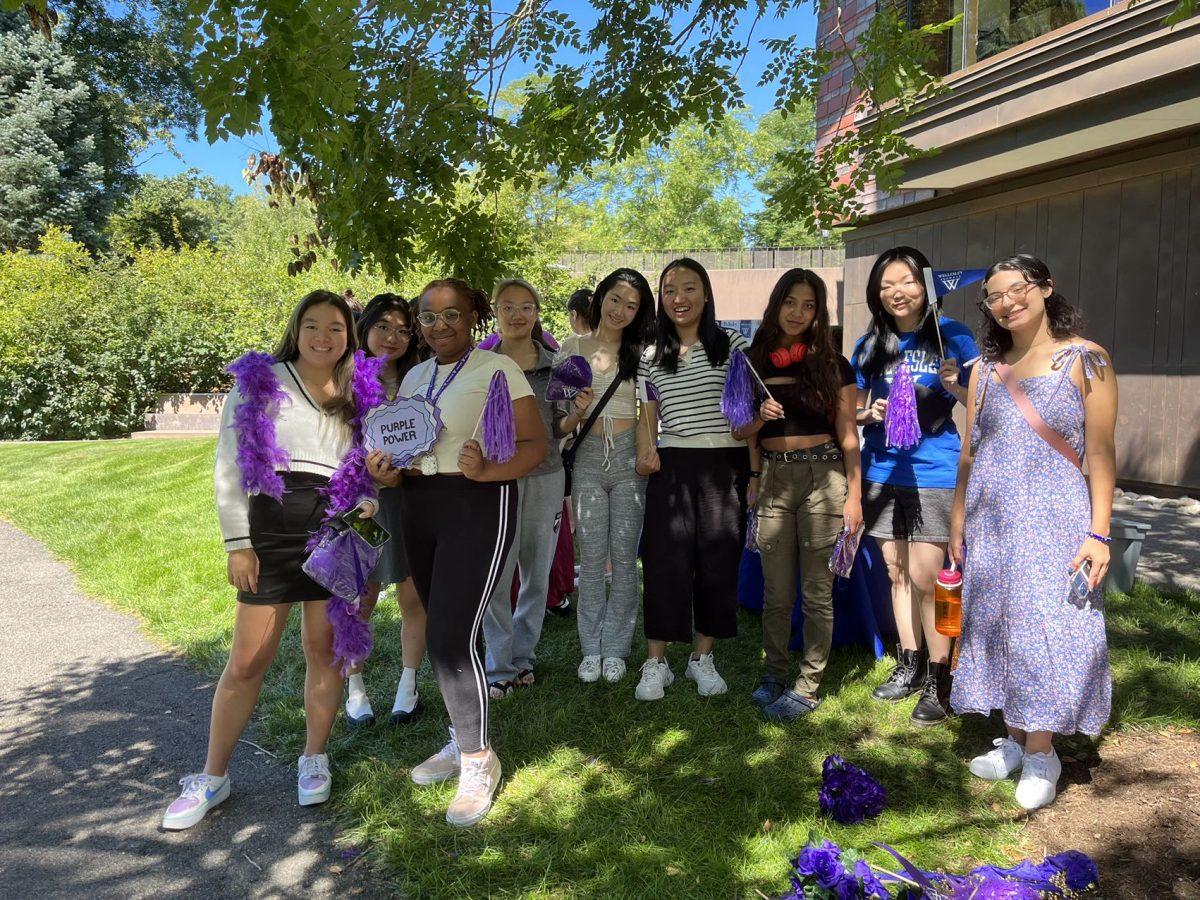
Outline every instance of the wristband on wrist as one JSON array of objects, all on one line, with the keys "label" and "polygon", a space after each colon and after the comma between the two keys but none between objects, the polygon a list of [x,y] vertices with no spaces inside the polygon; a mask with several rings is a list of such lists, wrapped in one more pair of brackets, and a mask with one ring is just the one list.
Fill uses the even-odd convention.
[{"label": "wristband on wrist", "polygon": [[1101,535],[1091,531],[1088,531],[1087,536],[1103,544],[1107,545],[1111,544],[1112,537]]}]

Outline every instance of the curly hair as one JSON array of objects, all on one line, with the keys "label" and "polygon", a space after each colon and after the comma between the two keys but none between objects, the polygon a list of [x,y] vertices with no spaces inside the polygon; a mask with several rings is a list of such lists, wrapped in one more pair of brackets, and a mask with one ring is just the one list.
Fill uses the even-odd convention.
[{"label": "curly hair", "polygon": [[464,280],[457,278],[442,278],[430,282],[422,290],[418,296],[418,300],[432,290],[443,288],[451,289],[458,297],[466,300],[477,316],[477,322],[473,330],[474,336],[479,337],[491,331],[489,324],[493,318],[493,313],[491,304],[488,294],[484,291],[472,287]]},{"label": "curly hair", "polygon": [[[1061,294],[1054,290],[1050,270],[1044,261],[1030,254],[1018,254],[997,261],[986,272],[983,291],[986,297],[986,283],[998,272],[1011,271],[1020,273],[1031,284],[1041,287],[1050,286],[1051,292],[1044,302],[1048,330],[1051,336],[1059,340],[1080,334],[1083,323],[1082,317],[1076,308]],[[982,357],[990,361],[1001,359],[1013,346],[1012,333],[1000,325],[981,300],[979,305],[983,313],[983,326],[980,344]]]}]

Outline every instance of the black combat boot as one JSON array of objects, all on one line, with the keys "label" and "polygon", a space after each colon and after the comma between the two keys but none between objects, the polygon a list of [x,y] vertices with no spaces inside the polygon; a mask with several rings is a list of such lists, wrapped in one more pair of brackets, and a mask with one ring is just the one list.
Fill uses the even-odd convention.
[{"label": "black combat boot", "polygon": [[927,656],[924,650],[905,650],[897,646],[897,663],[887,680],[873,690],[872,695],[877,700],[893,702],[899,701],[917,692],[925,681]]},{"label": "black combat boot", "polygon": [[910,717],[910,721],[915,725],[926,726],[939,725],[948,718],[948,712],[951,681],[950,664],[929,662],[927,675],[918,701]]}]

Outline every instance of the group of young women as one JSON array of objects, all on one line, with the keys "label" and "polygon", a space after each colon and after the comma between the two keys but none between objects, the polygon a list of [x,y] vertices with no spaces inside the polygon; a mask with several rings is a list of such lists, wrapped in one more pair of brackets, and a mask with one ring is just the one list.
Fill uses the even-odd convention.
[{"label": "group of young women", "polygon": [[[340,295],[318,290],[302,299],[273,358],[239,361],[218,444],[215,481],[230,578],[239,597],[231,654],[214,696],[207,761],[165,813],[164,828],[187,829],[229,795],[228,761],[254,706],[293,603],[302,603],[307,742],[298,764],[298,799],[303,806],[327,800],[333,782],[325,746],[343,693],[322,589],[301,570],[313,531],[348,507],[379,518],[391,535],[359,608],[368,617],[383,585],[395,584],[403,619],[403,666],[390,721],[403,724],[422,710],[415,677],[426,649],[451,722],[450,741],[410,773],[416,784],[459,781],[446,820],[465,827],[487,815],[502,771],[488,737],[489,703],[537,681],[535,651],[546,610],[547,579],[568,493],[579,554],[578,625],[582,682],[623,680],[641,609],[647,652],[634,693],[640,701],[658,701],[675,680],[665,652],[672,641],[692,645],[685,671],[703,697],[728,690],[716,664],[716,641],[735,636],[738,569],[752,510],[764,576],[763,675],[748,697],[773,721],[789,721],[815,711],[834,633],[830,554],[839,536],[864,530],[878,540],[890,574],[898,644],[895,668],[873,695],[884,702],[919,695],[910,719],[933,726],[956,712],[1002,713],[1008,733],[969,766],[980,778],[1001,779],[1021,770],[1016,799],[1029,809],[1052,802],[1059,771],[1053,734],[1098,733],[1108,716],[1111,690],[1101,606],[1114,476],[1115,376],[1105,351],[1079,336],[1079,319],[1040,260],[1022,254],[994,263],[984,281],[981,349],[967,327],[941,315],[921,276],[929,262],[918,250],[898,246],[877,258],[866,287],[872,322],[847,360],[834,344],[826,285],[811,271],[791,269],[774,286],[753,341],[718,325],[709,275],[694,259],[676,259],[659,275],[657,299],[643,274],[619,268],[569,305],[574,333],[559,346],[540,326],[541,299],[532,284],[508,278],[487,295],[454,278],[434,281],[411,303],[388,293],[374,298],[357,321]],[[384,359],[379,378],[387,398],[421,396],[437,408],[442,426],[432,450],[403,471],[361,445],[362,379],[354,376],[369,356]],[[504,463],[489,459],[475,432],[496,372],[506,375],[515,426],[515,453]],[[952,679],[949,640],[934,629],[933,584],[948,557],[965,571],[962,635]],[[721,410],[727,375],[742,352],[760,388],[752,420],[733,428]],[[573,355],[588,360],[593,381],[564,402],[545,397],[555,367]],[[803,598],[803,655],[794,681],[788,651],[798,568]],[[352,673],[344,709],[351,725],[374,720],[361,673]],[[919,435],[892,441],[887,424],[891,402],[915,404]],[[353,498],[336,488],[356,466],[376,488]],[[964,405],[968,439],[961,441],[952,414]],[[499,336],[477,345],[494,315]],[[644,564],[640,604],[636,559]],[[514,570],[522,586],[510,603]]]}]

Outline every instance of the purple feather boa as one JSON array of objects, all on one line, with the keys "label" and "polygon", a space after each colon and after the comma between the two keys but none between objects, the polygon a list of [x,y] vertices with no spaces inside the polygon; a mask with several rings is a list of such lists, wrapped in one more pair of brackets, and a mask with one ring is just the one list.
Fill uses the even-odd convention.
[{"label": "purple feather boa", "polygon": [[905,361],[901,361],[895,368],[885,414],[886,445],[890,448],[909,449],[920,443],[921,433],[917,410],[915,388],[910,369]]},{"label": "purple feather boa", "polygon": [[237,463],[241,472],[241,486],[248,494],[263,494],[281,502],[285,484],[279,471],[289,469],[288,453],[276,441],[275,420],[280,404],[289,400],[287,392],[283,389],[271,368],[277,362],[271,354],[251,351],[229,365],[225,370],[235,376],[237,389],[242,398],[233,415],[233,425],[237,440]]},{"label": "purple feather boa", "polygon": [[[262,493],[281,501],[285,485],[278,470],[288,470],[288,453],[277,445],[274,419],[280,405],[289,398],[271,368],[277,361],[269,354],[251,352],[231,364],[226,370],[236,377],[237,388],[243,399],[234,413],[233,426],[237,433],[237,460],[242,476],[242,487],[249,493]],[[361,426],[367,413],[387,398],[379,376],[386,363],[385,357],[368,357],[360,350],[355,353],[352,387],[355,403],[355,414],[351,421],[352,443],[323,492],[327,501],[321,525],[305,546],[310,553],[331,530],[333,523],[362,500],[376,495],[375,485],[366,468]],[[358,599],[332,596],[327,604],[326,615],[333,628],[334,663],[344,676],[371,653],[372,641],[371,625],[360,618]]]}]

